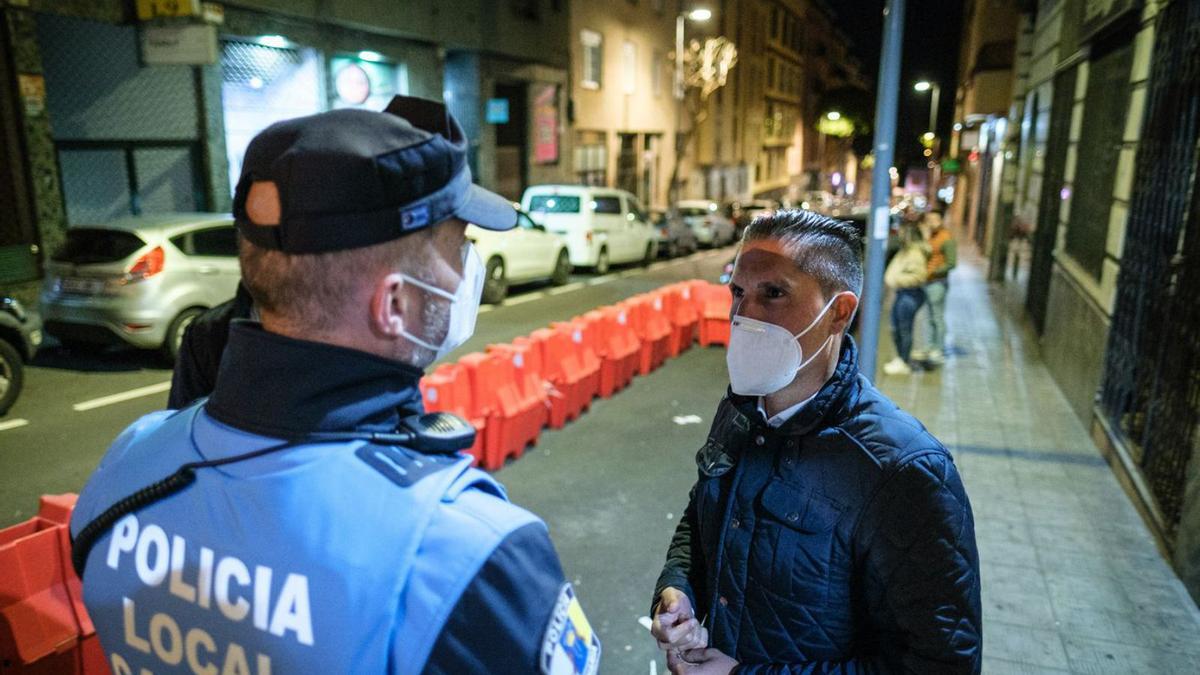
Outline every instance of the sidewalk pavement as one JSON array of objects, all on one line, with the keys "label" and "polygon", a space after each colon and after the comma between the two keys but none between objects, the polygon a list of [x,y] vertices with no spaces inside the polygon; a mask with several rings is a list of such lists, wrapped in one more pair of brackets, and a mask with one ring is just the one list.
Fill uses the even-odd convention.
[{"label": "sidewalk pavement", "polygon": [[[952,273],[947,311],[950,352],[942,369],[876,378],[882,390],[923,422],[953,453],[974,508],[981,565],[984,630],[984,673],[1200,673],[1200,612],[1157,548],[1156,543],[1052,378],[1039,355],[1036,335],[1005,301],[1005,293],[991,291],[983,276],[984,261],[963,245],[958,268]],[[884,330],[878,361],[883,364],[895,355],[889,332]],[[916,348],[924,347],[926,310],[918,314]]]}]

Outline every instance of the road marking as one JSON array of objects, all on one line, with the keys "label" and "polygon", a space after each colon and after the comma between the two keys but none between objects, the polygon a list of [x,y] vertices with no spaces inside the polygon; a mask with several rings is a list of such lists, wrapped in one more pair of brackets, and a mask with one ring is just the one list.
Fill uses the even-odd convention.
[{"label": "road marking", "polygon": [[551,289],[545,292],[547,296],[555,296],[581,289],[586,287],[588,283],[580,281]]},{"label": "road marking", "polygon": [[21,418],[7,420],[9,421],[0,422],[0,431],[4,431],[29,425],[29,421]]},{"label": "road marking", "polygon": [[614,274],[609,274],[607,275],[591,278],[587,283],[588,286],[594,286],[604,284],[613,281],[618,277]]},{"label": "road marking", "polygon": [[510,299],[504,300],[502,306],[507,307],[515,306],[526,303],[542,299],[542,294],[536,293],[527,294]]},{"label": "road marking", "polygon": [[651,618],[647,616],[643,616],[638,619],[638,623],[643,626],[647,631],[651,630],[652,626],[652,622]]},{"label": "road marking", "polygon": [[494,310],[497,307],[494,305],[483,305],[479,308],[478,313],[481,314],[486,313]]},{"label": "road marking", "polygon": [[165,392],[170,389],[171,383],[168,381],[139,388],[116,394],[74,404],[73,409],[78,412],[82,412],[130,400]]}]

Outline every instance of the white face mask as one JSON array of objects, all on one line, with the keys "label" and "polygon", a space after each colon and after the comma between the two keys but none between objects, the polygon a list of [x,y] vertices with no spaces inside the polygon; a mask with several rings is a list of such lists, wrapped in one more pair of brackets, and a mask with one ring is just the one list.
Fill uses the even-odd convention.
[{"label": "white face mask", "polygon": [[765,396],[779,391],[791,384],[800,370],[804,368],[832,342],[835,336],[831,334],[812,355],[805,359],[799,339],[817,325],[841,293],[832,298],[807,328],[794,336],[781,326],[737,315],[732,317],[730,342],[727,351],[727,364],[733,393],[747,396]]},{"label": "white face mask", "polygon": [[447,334],[440,344],[433,344],[414,335],[402,328],[399,333],[412,342],[435,352],[435,362],[466,342],[472,336],[474,331],[484,283],[483,266],[478,254],[473,245],[468,241],[463,248],[463,276],[454,294],[401,273],[406,282],[448,301],[452,304]]}]

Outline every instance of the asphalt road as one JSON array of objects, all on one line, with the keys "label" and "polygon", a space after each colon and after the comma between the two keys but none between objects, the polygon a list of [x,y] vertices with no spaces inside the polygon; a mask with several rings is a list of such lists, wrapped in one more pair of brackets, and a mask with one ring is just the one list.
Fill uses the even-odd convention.
[{"label": "asphalt road", "polygon": [[[647,614],[649,599],[669,538],[695,475],[693,461],[725,382],[723,351],[694,348],[610,400],[597,400],[589,413],[563,430],[543,433],[538,445],[497,473],[514,500],[546,518],[569,577],[576,585],[586,610],[604,641],[604,673],[667,672],[661,661],[651,666],[656,650],[639,619]],[[119,349],[85,357],[50,346],[27,371],[25,392],[9,414],[0,419],[0,528],[35,514],[39,494],[78,491],[116,434],[139,416],[164,407],[171,373],[153,354]],[[474,337],[448,359],[526,334],[554,322],[682,279],[716,279],[733,250],[723,249],[640,267],[621,268],[603,277],[579,275],[563,287],[536,286],[516,288],[503,305],[483,307]],[[678,424],[692,414],[701,420]]]}]

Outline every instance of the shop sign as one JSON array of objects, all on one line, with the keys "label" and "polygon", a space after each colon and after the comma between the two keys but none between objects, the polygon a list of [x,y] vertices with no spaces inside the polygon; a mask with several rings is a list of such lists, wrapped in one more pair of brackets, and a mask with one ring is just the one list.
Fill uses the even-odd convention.
[{"label": "shop sign", "polygon": [[510,118],[509,111],[509,103],[508,99],[502,98],[492,98],[487,101],[486,112],[486,122],[492,124],[507,124]]},{"label": "shop sign", "polygon": [[559,123],[558,94],[556,85],[545,85],[534,99],[533,119],[534,161],[539,164],[553,164],[558,162],[559,156]]},{"label": "shop sign", "polygon": [[142,60],[145,65],[209,65],[217,63],[218,53],[217,31],[215,26],[208,24],[175,24],[171,25],[142,25],[141,30],[141,44]]}]

